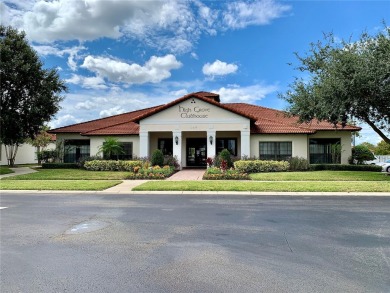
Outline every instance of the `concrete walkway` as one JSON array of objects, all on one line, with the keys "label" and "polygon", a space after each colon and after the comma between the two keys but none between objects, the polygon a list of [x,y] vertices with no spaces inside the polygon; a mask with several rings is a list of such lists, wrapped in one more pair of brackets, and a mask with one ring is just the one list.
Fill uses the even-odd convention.
[{"label": "concrete walkway", "polygon": [[177,181],[196,180],[202,180],[204,174],[206,170],[204,169],[185,169],[176,173],[170,177],[165,180],[172,181]]},{"label": "concrete walkway", "polygon": [[[206,170],[204,169],[185,169],[187,170],[182,170],[176,173],[170,177],[165,180],[175,181],[196,180],[202,180],[203,174],[204,174]],[[113,193],[124,193],[132,191],[133,188],[144,183],[148,181],[149,180],[123,180],[123,182],[113,187],[107,189],[102,192]]]},{"label": "concrete walkway", "polygon": [[144,183],[148,181],[149,180],[123,180],[123,182],[117,185],[110,188],[104,190],[103,192],[114,193],[118,193],[129,192],[135,187]]},{"label": "concrete walkway", "polygon": [[19,167],[17,168],[9,168],[14,171],[14,173],[4,174],[5,175],[0,175],[0,179],[2,178],[14,176],[27,174],[32,173],[38,172],[37,171],[28,167]]}]

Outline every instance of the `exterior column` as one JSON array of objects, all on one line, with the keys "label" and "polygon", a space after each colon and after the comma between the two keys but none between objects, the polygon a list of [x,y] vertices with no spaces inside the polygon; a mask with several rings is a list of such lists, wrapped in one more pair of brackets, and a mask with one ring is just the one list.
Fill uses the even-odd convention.
[{"label": "exterior column", "polygon": [[249,157],[250,155],[250,131],[248,130],[244,130],[242,131],[241,132],[241,157]]},{"label": "exterior column", "polygon": [[216,154],[216,131],[209,131],[211,130],[207,131],[207,158],[212,158],[213,160]]},{"label": "exterior column", "polygon": [[182,142],[182,132],[180,131],[174,131],[172,132],[173,136],[173,156],[176,157],[180,165],[179,169],[182,169]]},{"label": "exterior column", "polygon": [[147,131],[141,131],[139,135],[140,139],[140,143],[139,146],[140,150],[139,151],[139,155],[141,158],[148,157],[149,155],[149,132]]}]

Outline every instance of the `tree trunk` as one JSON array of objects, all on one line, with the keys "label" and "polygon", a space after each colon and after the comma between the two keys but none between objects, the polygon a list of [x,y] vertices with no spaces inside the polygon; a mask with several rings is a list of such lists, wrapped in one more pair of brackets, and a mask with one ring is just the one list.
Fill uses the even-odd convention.
[{"label": "tree trunk", "polygon": [[39,145],[38,147],[37,145],[37,155],[38,165],[41,165],[41,159],[40,154],[39,154],[41,150]]},{"label": "tree trunk", "polygon": [[365,117],[364,121],[381,137],[386,143],[390,144],[390,138],[387,137],[380,129],[376,127],[376,125],[372,122],[366,117]]},{"label": "tree trunk", "polygon": [[9,168],[10,167],[14,167],[15,163],[15,159],[18,149],[19,144],[14,144],[12,145],[4,145],[7,159]]}]

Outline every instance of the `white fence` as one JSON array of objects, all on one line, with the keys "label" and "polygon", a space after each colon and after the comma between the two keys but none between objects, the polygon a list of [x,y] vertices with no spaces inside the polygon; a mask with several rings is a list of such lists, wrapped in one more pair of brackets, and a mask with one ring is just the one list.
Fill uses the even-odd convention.
[{"label": "white fence", "polygon": [[375,161],[378,163],[385,162],[385,161],[390,159],[390,155],[375,155],[375,154],[373,155],[377,158],[376,159]]}]

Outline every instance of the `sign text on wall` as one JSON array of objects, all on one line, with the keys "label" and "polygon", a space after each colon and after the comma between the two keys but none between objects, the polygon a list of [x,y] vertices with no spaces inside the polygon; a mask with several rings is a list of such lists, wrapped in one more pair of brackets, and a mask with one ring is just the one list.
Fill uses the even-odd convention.
[{"label": "sign text on wall", "polygon": [[208,118],[208,114],[210,113],[210,108],[205,108],[197,106],[193,107],[185,107],[179,106],[179,111],[181,119],[182,118]]}]

